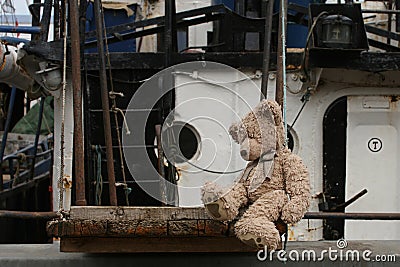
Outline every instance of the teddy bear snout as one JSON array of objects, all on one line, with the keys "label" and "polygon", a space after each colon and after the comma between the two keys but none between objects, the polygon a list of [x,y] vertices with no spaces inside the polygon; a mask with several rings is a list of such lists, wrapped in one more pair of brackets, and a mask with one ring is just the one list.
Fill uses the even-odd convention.
[{"label": "teddy bear snout", "polygon": [[247,159],[248,157],[248,155],[247,150],[242,150],[241,149],[240,154],[243,159]]}]

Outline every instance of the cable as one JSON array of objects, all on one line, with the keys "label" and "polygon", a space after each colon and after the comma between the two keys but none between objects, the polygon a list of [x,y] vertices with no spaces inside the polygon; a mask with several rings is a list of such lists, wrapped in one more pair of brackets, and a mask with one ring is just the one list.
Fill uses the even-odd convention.
[{"label": "cable", "polygon": [[310,79],[306,68],[306,57],[310,40],[311,37],[313,33],[315,26],[316,28],[317,23],[322,16],[325,15],[330,14],[326,11],[322,11],[324,12],[319,13],[315,20],[314,21],[309,31],[307,36],[306,43],[304,51],[301,65],[301,69],[303,72],[305,76],[300,79],[304,82]]},{"label": "cable", "polygon": [[287,131],[290,132],[290,131],[294,126],[299,117],[308,101],[309,101],[311,94],[310,90],[308,88],[307,91],[303,96],[301,99],[301,100],[303,103],[300,109],[296,115],[296,116],[291,126],[290,125]]},{"label": "cable", "polygon": [[[231,174],[240,172],[244,170],[246,168],[238,169],[240,170],[230,171],[218,171],[206,169],[196,165],[197,164],[192,163],[189,161],[184,157],[178,154],[174,155],[186,161],[186,163],[187,163],[194,167],[198,169],[209,173],[218,174]],[[185,170],[180,170],[183,171]]]},{"label": "cable", "polygon": [[259,78],[261,77],[261,74],[257,74],[250,76],[245,77],[237,80],[231,81],[220,81],[210,80],[201,76],[199,76],[197,71],[195,71],[192,73],[188,72],[176,71],[171,74],[180,74],[187,75],[192,78],[195,79],[199,80],[212,84],[220,85],[221,84],[227,84],[236,83],[244,81],[248,81],[252,79]]}]

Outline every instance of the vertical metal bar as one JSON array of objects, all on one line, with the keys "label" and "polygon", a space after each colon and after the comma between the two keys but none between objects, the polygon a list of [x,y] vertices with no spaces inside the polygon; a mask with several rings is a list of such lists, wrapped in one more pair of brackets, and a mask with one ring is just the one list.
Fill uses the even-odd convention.
[{"label": "vertical metal bar", "polygon": [[164,51],[166,56],[165,59],[165,67],[169,67],[171,65],[172,61],[172,53],[176,51],[177,49],[177,43],[176,20],[176,11],[175,0],[166,0],[165,5],[165,20],[164,43]]},{"label": "vertical metal bar", "polygon": [[33,150],[33,156],[31,164],[30,175],[30,176],[31,181],[34,177],[35,164],[36,162],[37,148],[41,131],[42,120],[43,116],[44,109],[45,97],[41,97],[40,105],[38,123],[35,138]]},{"label": "vertical metal bar", "polygon": [[53,32],[53,36],[54,40],[56,40],[60,39],[60,7],[59,0],[54,0],[54,8],[53,25],[54,25]]},{"label": "vertical metal bar", "polygon": [[272,27],[273,7],[274,1],[272,0],[264,0],[269,3],[265,5],[267,10],[266,9],[265,18],[265,28],[264,41],[263,62],[263,68],[260,100],[261,100],[267,97],[268,83],[269,67],[271,51],[271,39]]},{"label": "vertical metal bar", "polygon": [[[400,32],[400,14],[396,14],[396,32]],[[400,0],[395,0],[395,6],[396,10],[400,10]]]},{"label": "vertical metal bar", "polygon": [[107,86],[107,82],[106,69],[104,49],[103,22],[103,14],[100,0],[94,0],[94,10],[97,33],[97,44],[99,59],[99,63],[100,67],[99,70],[100,78],[101,96],[102,100],[103,116],[104,130],[106,150],[107,164],[107,170],[109,185],[109,189],[110,203],[113,207],[117,205],[117,200],[115,180],[114,165],[113,153],[112,146],[111,125],[110,118],[109,94]]},{"label": "vertical metal bar", "polygon": [[73,101],[74,127],[74,153],[76,196],[76,205],[81,206],[86,205],[85,188],[85,180],[84,171],[85,167],[84,158],[82,118],[82,99],[81,76],[81,60],[80,51],[81,47],[80,43],[79,22],[79,17],[78,0],[69,0],[70,10],[71,47],[72,73]]},{"label": "vertical metal bar", "polygon": [[[32,7],[32,10],[34,10],[33,14],[37,14],[37,16],[36,16],[32,14],[32,26],[39,26],[40,24],[40,15],[41,7],[40,9],[41,0],[34,0]],[[31,34],[31,40],[35,40],[39,38],[38,34]]]},{"label": "vertical metal bar", "polygon": [[3,134],[1,146],[0,155],[0,191],[3,191],[3,171],[2,166],[5,148],[6,145],[9,128],[12,119],[12,115],[15,101],[15,98],[17,93],[17,89],[14,87],[12,87],[8,109],[6,122]]},{"label": "vertical metal bar", "polygon": [[41,21],[40,20],[41,29],[40,33],[41,39],[45,43],[48,39],[50,25],[52,6],[52,0],[45,0],[44,5],[43,13]]},{"label": "vertical metal bar", "polygon": [[275,98],[278,104],[283,108],[284,83],[283,78],[284,74],[283,73],[286,69],[284,58],[284,50],[286,48],[282,41],[282,36],[286,34],[282,31],[286,31],[287,12],[287,8],[288,0],[281,0],[281,6],[279,14],[279,23],[278,34],[277,57],[277,63],[276,86],[276,93]]},{"label": "vertical metal bar", "polygon": [[[390,13],[388,13],[388,21],[387,38],[387,44],[389,44],[390,46],[391,41],[390,34],[392,30],[392,14]],[[388,5],[388,10],[392,10],[393,2],[392,0],[389,0]]]}]

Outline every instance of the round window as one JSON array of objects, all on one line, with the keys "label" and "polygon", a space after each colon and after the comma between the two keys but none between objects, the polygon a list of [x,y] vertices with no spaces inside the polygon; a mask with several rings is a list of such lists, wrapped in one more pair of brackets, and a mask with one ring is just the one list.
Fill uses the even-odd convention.
[{"label": "round window", "polygon": [[199,147],[199,135],[195,128],[191,125],[183,122],[176,121],[170,126],[164,125],[161,136],[163,149],[165,155],[168,160],[173,163],[183,163],[191,159],[195,156],[198,151]]}]

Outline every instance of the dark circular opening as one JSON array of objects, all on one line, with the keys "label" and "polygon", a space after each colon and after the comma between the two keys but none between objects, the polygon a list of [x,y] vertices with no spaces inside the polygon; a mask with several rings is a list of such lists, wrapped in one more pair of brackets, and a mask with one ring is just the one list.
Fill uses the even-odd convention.
[{"label": "dark circular opening", "polygon": [[[171,161],[175,163],[183,163],[193,158],[196,153],[198,149],[199,144],[198,135],[195,129],[190,125],[186,123],[173,122],[175,123],[163,133],[164,140],[167,140],[167,143],[162,142],[167,145],[167,151],[165,151],[166,157]],[[170,135],[172,134],[173,136],[168,136],[168,131]]]},{"label": "dark circular opening", "polygon": [[187,160],[180,158],[179,157],[176,161],[177,163],[181,163],[186,161],[192,159],[195,154],[196,154],[198,147],[198,141],[197,137],[192,128],[186,124],[181,128],[181,130],[179,134],[179,147],[181,155]]}]

